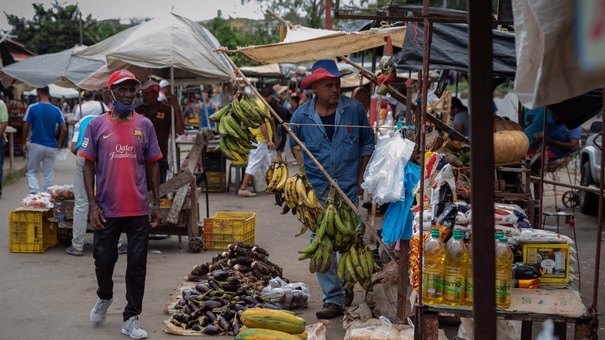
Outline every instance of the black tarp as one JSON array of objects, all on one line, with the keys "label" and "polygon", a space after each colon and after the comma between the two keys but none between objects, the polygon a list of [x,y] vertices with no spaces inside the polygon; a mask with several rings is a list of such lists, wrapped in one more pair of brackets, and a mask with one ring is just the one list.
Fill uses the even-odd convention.
[{"label": "black tarp", "polygon": [[[468,72],[468,24],[453,24],[433,23],[429,69],[438,69]],[[495,75],[510,78],[515,76],[516,67],[515,38],[514,32],[509,32],[493,30],[493,70]],[[396,53],[395,58],[398,70],[422,70],[424,35],[423,23],[409,23],[407,27],[404,45],[402,51]]]}]

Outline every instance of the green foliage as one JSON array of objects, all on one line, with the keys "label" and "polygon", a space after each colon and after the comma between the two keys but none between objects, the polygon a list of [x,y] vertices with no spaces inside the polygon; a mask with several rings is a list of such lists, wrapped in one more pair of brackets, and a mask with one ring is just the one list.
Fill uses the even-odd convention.
[{"label": "green foliage", "polygon": [[[222,14],[219,10],[217,17],[202,25],[214,35],[222,46],[232,50],[242,47],[254,45],[262,45],[271,43],[275,43],[279,41],[279,34],[276,27],[269,27],[268,24],[274,21],[256,21],[245,19],[232,19],[228,20],[222,17]],[[236,65],[254,65],[255,63],[238,54],[230,55]],[[231,25],[237,25],[241,27],[240,29],[234,29]]]},{"label": "green foliage", "polygon": [[84,18],[77,5],[61,4],[56,0],[47,10],[42,3],[33,3],[34,15],[32,19],[28,19],[11,14],[5,13],[8,22],[13,28],[12,34],[18,36],[17,40],[23,43],[27,48],[40,54],[59,52],[80,44],[80,19],[82,23],[82,41],[84,45],[91,45],[107,38],[124,29],[126,27],[119,25],[115,27],[108,22],[97,22],[90,14]]}]

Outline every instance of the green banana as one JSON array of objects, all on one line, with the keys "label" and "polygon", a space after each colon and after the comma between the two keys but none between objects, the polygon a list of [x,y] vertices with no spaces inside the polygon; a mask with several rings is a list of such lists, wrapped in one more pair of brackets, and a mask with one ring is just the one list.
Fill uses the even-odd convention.
[{"label": "green banana", "polygon": [[349,252],[345,252],[341,257],[338,262],[337,269],[337,274],[339,278],[344,279],[346,274],[346,261],[348,261],[348,257],[350,256]]},{"label": "green banana", "polygon": [[333,220],[333,224],[335,228],[335,230],[343,234],[343,235],[350,234],[354,234],[355,232],[346,227],[345,226],[340,217],[339,213],[335,211]]},{"label": "green banana", "polygon": [[[357,276],[355,270],[352,259],[352,255],[347,258],[346,265],[346,270],[347,274],[346,276],[349,281],[358,282]],[[350,250],[349,253],[351,252]]]},{"label": "green banana", "polygon": [[335,208],[333,204],[329,204],[325,217],[327,221],[326,228],[326,234],[330,237],[334,237],[335,232],[334,225],[334,218],[336,214],[335,212]]},{"label": "green banana", "polygon": [[350,252],[351,256],[351,260],[353,264],[356,275],[357,275],[358,281],[364,277],[365,275],[361,266],[360,262],[359,255],[357,252],[356,245],[355,245],[351,247]]},{"label": "green banana", "polygon": [[242,127],[239,122],[237,122],[231,115],[227,115],[222,119],[225,120],[226,125],[227,133],[235,138],[239,138],[245,140],[248,138],[248,137],[246,133]]},{"label": "green banana", "polygon": [[209,119],[214,122],[219,122],[224,115],[232,109],[232,105],[231,104],[227,104],[226,106],[209,116]]},{"label": "green banana", "polygon": [[361,248],[358,252],[359,257],[359,261],[362,269],[363,275],[363,277],[371,277],[372,273],[370,268],[369,267],[369,263],[367,262],[367,258],[366,253],[371,252],[367,245],[364,243]]},{"label": "green banana", "polygon": [[235,157],[227,145],[227,142],[226,137],[221,137],[219,143],[220,150],[223,152],[228,159],[233,160],[235,159]]}]

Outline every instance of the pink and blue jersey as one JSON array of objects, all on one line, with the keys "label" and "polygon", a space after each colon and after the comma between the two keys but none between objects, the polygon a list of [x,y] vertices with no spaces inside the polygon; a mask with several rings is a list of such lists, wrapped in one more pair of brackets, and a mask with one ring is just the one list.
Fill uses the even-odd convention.
[{"label": "pink and blue jersey", "polygon": [[78,155],[95,162],[96,174],[96,201],[106,217],[144,216],[149,214],[149,207],[146,171],[146,163],[154,162],[162,158],[154,128],[150,120],[138,114],[134,114],[132,120],[125,122],[118,122],[112,119],[110,114],[104,114],[92,120],[88,125]]}]

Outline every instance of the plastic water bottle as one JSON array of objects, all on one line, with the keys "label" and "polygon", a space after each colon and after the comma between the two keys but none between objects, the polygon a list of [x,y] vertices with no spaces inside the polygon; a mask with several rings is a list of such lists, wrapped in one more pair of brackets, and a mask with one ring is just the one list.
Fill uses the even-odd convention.
[{"label": "plastic water bottle", "polygon": [[445,264],[444,287],[444,293],[443,297],[444,303],[454,306],[460,306],[465,303],[466,277],[467,264],[468,256],[466,246],[462,239],[462,232],[459,230],[453,230],[453,237],[445,244]]},{"label": "plastic water bottle", "polygon": [[424,303],[429,304],[438,304],[442,302],[443,296],[444,263],[445,257],[445,247],[440,237],[439,230],[434,227],[431,231],[431,237],[425,242],[423,250],[423,266],[422,289],[422,295]]},{"label": "plastic water bottle", "polygon": [[509,308],[511,301],[512,275],[513,254],[509,246],[505,237],[501,237],[496,246],[496,261],[495,265],[496,269],[496,308],[505,309]]},{"label": "plastic water bottle", "polygon": [[467,252],[466,275],[466,283],[465,287],[466,287],[464,294],[465,298],[465,305],[473,307],[473,261],[472,256],[473,250],[473,246],[472,239],[467,248]]}]

